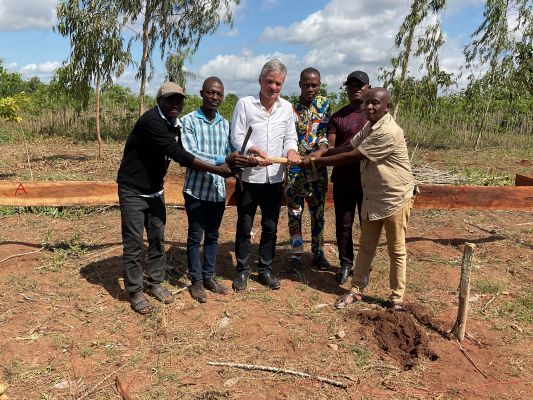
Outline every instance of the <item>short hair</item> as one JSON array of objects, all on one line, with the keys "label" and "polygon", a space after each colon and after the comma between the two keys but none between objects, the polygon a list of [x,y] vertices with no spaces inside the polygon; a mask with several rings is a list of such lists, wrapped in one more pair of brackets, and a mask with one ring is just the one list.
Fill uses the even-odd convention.
[{"label": "short hair", "polygon": [[300,78],[301,81],[305,75],[308,74],[314,74],[318,75],[319,79],[321,77],[320,73],[316,68],[310,67],[308,67],[301,71]]},{"label": "short hair", "polygon": [[205,88],[208,82],[210,81],[214,81],[221,85],[222,86],[224,86],[223,83],[220,78],[219,78],[215,76],[212,76],[204,80],[202,87],[202,90],[205,90]]},{"label": "short hair", "polygon": [[259,78],[260,79],[261,79],[269,72],[273,72],[282,73],[285,77],[287,73],[287,69],[285,65],[278,59],[272,59],[263,65]]}]

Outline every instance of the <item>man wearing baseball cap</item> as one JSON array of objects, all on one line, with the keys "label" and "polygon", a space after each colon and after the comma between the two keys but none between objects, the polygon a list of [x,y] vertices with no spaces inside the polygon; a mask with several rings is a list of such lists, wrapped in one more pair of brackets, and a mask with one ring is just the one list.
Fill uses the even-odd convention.
[{"label": "man wearing baseball cap", "polygon": [[[361,186],[359,160],[350,164],[334,167],[331,177],[333,185],[333,193],[336,223],[336,237],[340,266],[335,278],[338,284],[342,284],[346,282],[353,266],[354,258],[352,232],[355,215],[355,208],[357,207],[359,219],[361,222],[361,211],[363,196],[363,190]],[[362,71],[356,70],[349,74],[344,85],[350,103],[332,115],[328,125],[328,140],[330,148],[348,145],[351,140],[363,127],[367,122],[363,106],[364,102],[364,95],[370,87],[368,75]]]},{"label": "man wearing baseball cap", "polygon": [[[232,175],[228,164],[212,165],[201,160],[183,149],[181,142],[181,124],[178,117],[183,108],[185,96],[183,88],[173,82],[165,82],[159,89],[157,95],[157,105],[146,112],[138,119],[126,142],[122,159],[117,178],[122,230],[124,278],[125,289],[130,294],[130,302],[133,310],[141,314],[151,313],[152,307],[143,292],[143,270],[141,266],[141,253],[144,229],[147,232],[148,248],[146,271],[147,277],[147,292],[160,301],[166,304],[173,302],[172,294],[161,286],[166,273],[166,259],[164,241],[164,231],[166,220],[166,213],[163,189],[164,179],[171,159],[183,166],[213,173],[226,177]],[[238,156],[233,155],[232,161],[238,160]]]}]

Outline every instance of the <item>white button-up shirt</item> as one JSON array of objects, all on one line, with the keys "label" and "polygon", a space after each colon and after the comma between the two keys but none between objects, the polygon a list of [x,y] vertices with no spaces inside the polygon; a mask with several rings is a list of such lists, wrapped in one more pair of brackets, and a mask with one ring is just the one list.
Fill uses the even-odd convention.
[{"label": "white button-up shirt", "polygon": [[[292,103],[279,97],[273,106],[270,114],[260,102],[259,96],[248,96],[238,100],[234,110],[231,127],[231,140],[233,148],[240,151],[249,127],[253,128],[251,135],[244,150],[244,154],[253,146],[263,151],[270,157],[286,157],[289,150],[297,150],[297,138]],[[275,163],[266,167],[261,166],[245,168],[242,175],[243,181],[251,183],[275,183],[282,182],[285,165]]]}]

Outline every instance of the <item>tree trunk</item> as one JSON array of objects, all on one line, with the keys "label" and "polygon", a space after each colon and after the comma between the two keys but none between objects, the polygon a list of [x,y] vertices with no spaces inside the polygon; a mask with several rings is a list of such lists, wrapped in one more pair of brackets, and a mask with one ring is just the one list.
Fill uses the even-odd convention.
[{"label": "tree trunk", "polygon": [[396,95],[395,96],[396,100],[395,102],[393,116],[395,120],[397,118],[400,102],[402,87],[406,77],[408,69],[408,64],[411,52],[413,38],[414,34],[415,27],[414,25],[410,27],[408,36],[407,38],[405,50],[402,58],[401,67],[401,74]]},{"label": "tree trunk", "polygon": [[143,26],[143,40],[142,38],[143,48],[141,61],[140,74],[140,86],[139,101],[140,99],[139,116],[141,116],[144,112],[144,105],[145,89],[147,73],[146,72],[148,56],[148,45],[149,47],[148,38],[149,24],[151,16],[151,0],[147,0],[145,10]]},{"label": "tree trunk", "polygon": [[98,157],[101,161],[103,158],[103,145],[101,136],[100,125],[100,77],[98,74],[96,81],[95,94],[95,98],[96,128],[96,133],[98,145]]}]

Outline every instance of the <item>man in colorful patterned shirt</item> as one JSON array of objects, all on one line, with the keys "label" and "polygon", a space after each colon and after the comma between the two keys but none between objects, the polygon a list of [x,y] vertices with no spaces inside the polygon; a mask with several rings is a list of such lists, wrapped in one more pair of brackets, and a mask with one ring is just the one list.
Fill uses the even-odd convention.
[{"label": "man in colorful patterned shirt", "polygon": [[[219,294],[227,294],[227,289],[214,279],[218,245],[219,229],[225,209],[226,192],[225,187],[225,179],[221,176],[188,167],[183,190],[188,221],[187,253],[188,263],[188,271],[191,282],[190,293],[193,298],[202,303],[208,302],[204,288]],[[216,77],[210,77],[204,81],[200,94],[203,101],[200,107],[182,118],[183,129],[182,138],[183,148],[200,159],[211,164],[223,164],[226,160],[233,165],[237,164],[243,166],[258,165],[248,157],[240,155],[236,152],[230,154],[229,129],[229,123],[217,111],[224,98],[224,87],[220,79]],[[203,263],[200,254],[202,236],[204,236],[203,257]]]},{"label": "man in colorful patterned shirt", "polygon": [[[308,204],[311,220],[311,249],[314,256],[314,266],[319,269],[329,269],[330,265],[324,255],[323,240],[325,196],[328,188],[328,176],[327,167],[323,166],[311,169],[305,169],[293,164],[288,170],[288,185],[286,189],[286,194],[291,251],[291,257],[286,272],[294,272],[300,267],[303,250],[302,221],[302,214],[305,200]],[[298,142],[298,151],[300,156],[306,156],[320,149],[328,149],[328,141],[326,132],[330,114],[330,106],[328,100],[322,96],[318,96],[321,84],[320,73],[316,68],[305,68],[301,73],[299,84],[301,91],[298,101],[293,105]]]}]

